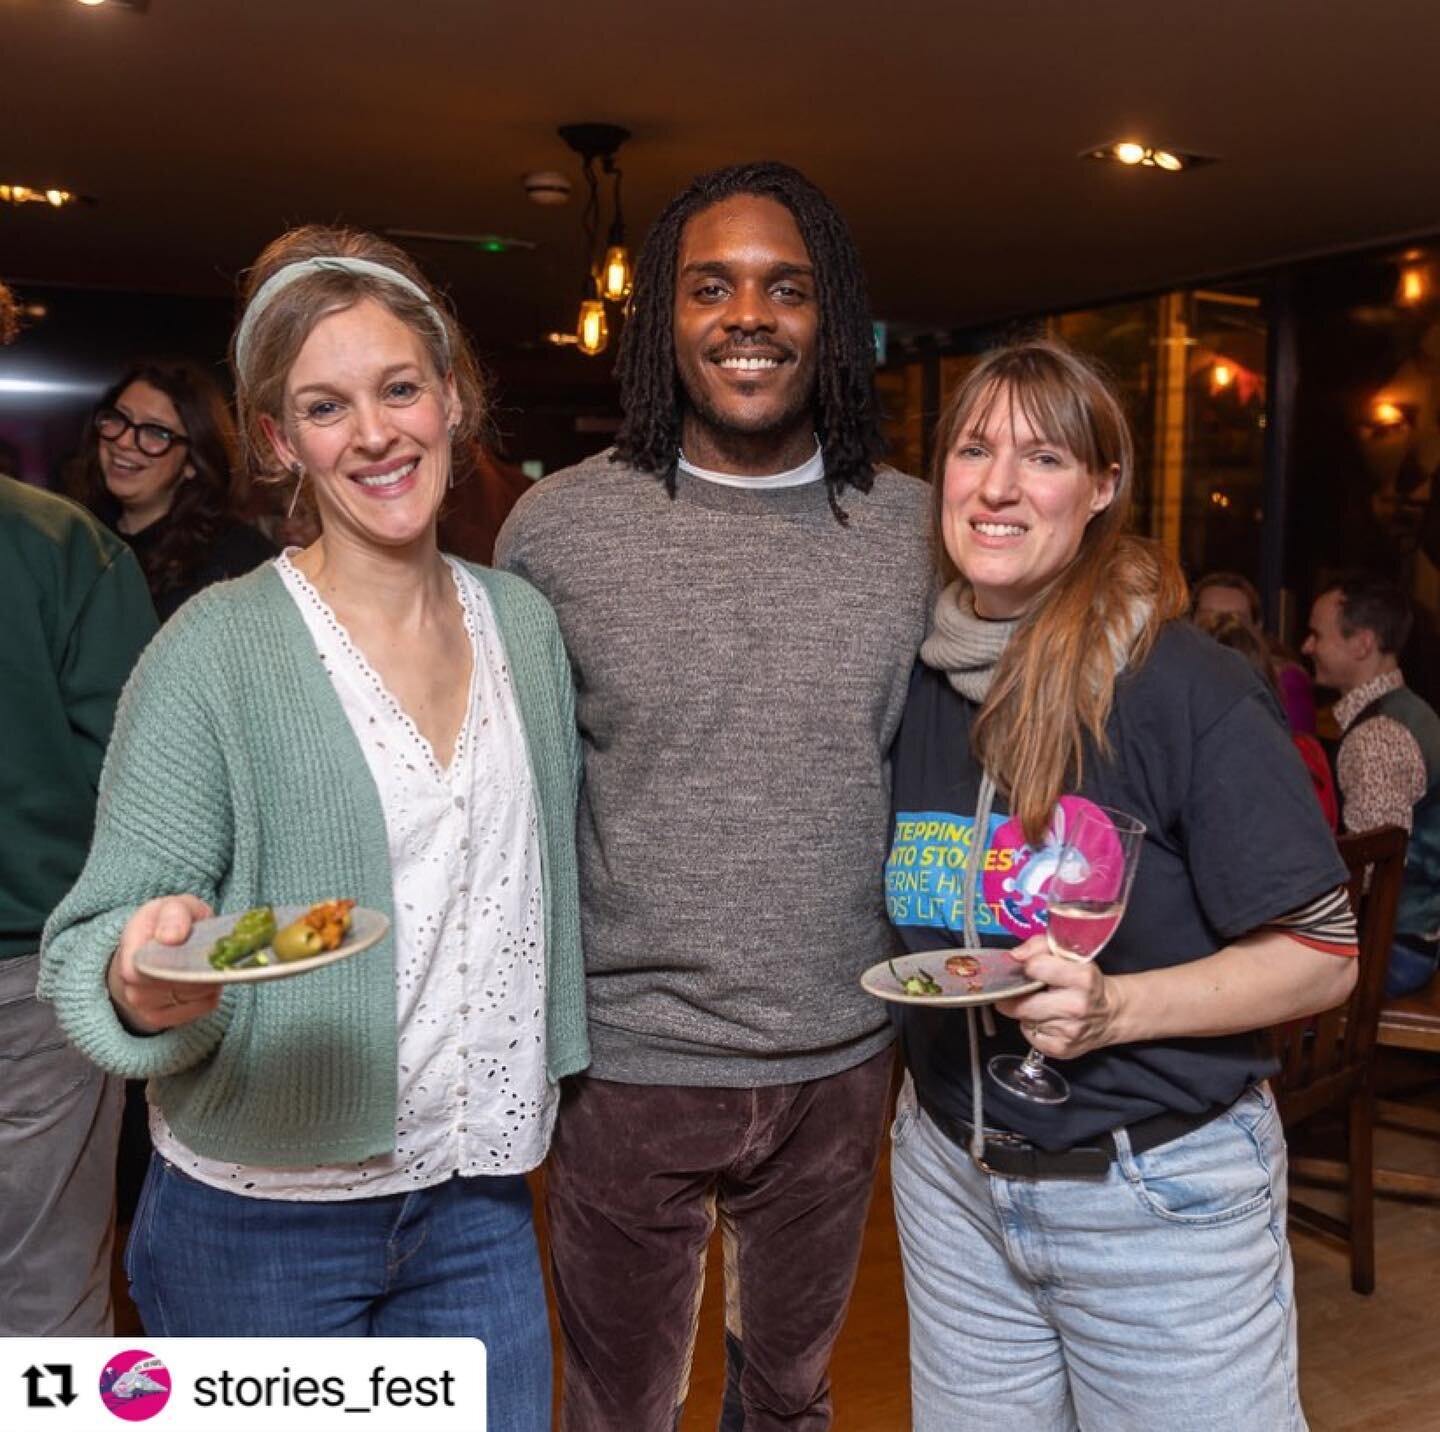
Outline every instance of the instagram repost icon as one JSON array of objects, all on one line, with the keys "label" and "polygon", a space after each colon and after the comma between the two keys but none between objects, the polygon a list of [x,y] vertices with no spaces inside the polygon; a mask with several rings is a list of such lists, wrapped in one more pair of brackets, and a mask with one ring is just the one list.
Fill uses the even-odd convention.
[{"label": "instagram repost icon", "polygon": [[128,1350],[110,1358],[100,1376],[99,1387],[102,1402],[110,1412],[122,1420],[136,1422],[147,1420],[162,1410],[168,1401],[172,1390],[171,1376],[161,1360],[142,1350]]}]

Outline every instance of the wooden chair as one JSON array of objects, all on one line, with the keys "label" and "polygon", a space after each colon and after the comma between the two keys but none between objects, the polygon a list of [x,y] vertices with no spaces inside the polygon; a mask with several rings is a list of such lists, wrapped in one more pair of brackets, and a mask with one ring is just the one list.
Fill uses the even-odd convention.
[{"label": "wooden chair", "polygon": [[[1427,988],[1413,995],[1384,1001],[1381,1008],[1377,1037],[1377,1045],[1440,1054],[1440,979],[1434,979]],[[1376,1122],[1424,1135],[1440,1136],[1440,1111],[1428,1106],[1381,1098],[1376,1103]],[[1384,1168],[1375,1170],[1376,1192],[1440,1201],[1440,1176]]]},{"label": "wooden chair", "polygon": [[[1290,1210],[1296,1221],[1341,1238],[1349,1244],[1353,1290],[1368,1295],[1375,1286],[1373,1151],[1374,1115],[1373,1056],[1408,838],[1401,827],[1388,826],[1370,832],[1339,837],[1337,843],[1349,871],[1348,887],[1358,926],[1360,967],[1356,985],[1348,1001],[1311,1019],[1296,1021],[1275,1031],[1281,1070],[1277,1083],[1278,1106],[1287,1131],[1325,1112],[1344,1113],[1349,1220],[1338,1219],[1291,1197]],[[1294,1174],[1337,1172],[1336,1164],[1311,1169],[1309,1160],[1297,1159],[1290,1165]]]}]

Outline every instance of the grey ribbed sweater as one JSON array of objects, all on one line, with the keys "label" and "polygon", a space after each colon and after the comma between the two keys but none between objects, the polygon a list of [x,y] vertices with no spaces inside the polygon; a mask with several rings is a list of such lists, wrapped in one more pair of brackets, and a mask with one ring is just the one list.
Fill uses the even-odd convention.
[{"label": "grey ribbed sweater", "polygon": [[744,1087],[817,1078],[860,1063],[892,1038],[884,1007],[858,989],[858,974],[892,949],[881,884],[891,808],[887,757],[927,618],[929,563],[926,485],[888,469],[878,472],[871,494],[847,491],[848,528],[834,520],[822,482],[776,491],[738,490],[681,474],[674,501],[655,477],[614,464],[605,453],[544,480],[522,498],[499,537],[496,562],[535,583],[554,604],[574,667],[586,773],[577,831],[593,1075],[625,1082]]}]

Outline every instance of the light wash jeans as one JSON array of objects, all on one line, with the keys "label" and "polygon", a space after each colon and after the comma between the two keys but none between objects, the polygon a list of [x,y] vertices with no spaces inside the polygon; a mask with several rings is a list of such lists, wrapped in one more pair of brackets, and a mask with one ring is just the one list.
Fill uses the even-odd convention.
[{"label": "light wash jeans", "polygon": [[1286,1159],[1281,1126],[1268,1090],[1252,1090],[1225,1114],[1189,1134],[1137,1157],[1122,1132],[1116,1138],[1119,1156],[1104,1180],[1015,1179],[986,1175],[918,1109],[907,1078],[893,1128],[892,1178],[909,1308],[913,1427],[922,1432],[1305,1432],[1298,1394],[1292,1265],[1285,1233]]},{"label": "light wash jeans", "polygon": [[125,1261],[146,1333],[158,1336],[444,1336],[481,1338],[487,1349],[488,1425],[498,1432],[544,1432],[550,1425],[552,1362],[546,1304],[526,1182],[522,1175],[452,1178],[416,1192],[340,1201],[300,1201],[254,1198],[210,1187],[187,1176],[158,1155],[152,1156]]}]

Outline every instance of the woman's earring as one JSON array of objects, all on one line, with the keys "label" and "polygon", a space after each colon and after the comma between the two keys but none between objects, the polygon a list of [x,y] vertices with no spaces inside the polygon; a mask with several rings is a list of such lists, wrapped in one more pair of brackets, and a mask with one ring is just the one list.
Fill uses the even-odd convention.
[{"label": "woman's earring", "polygon": [[294,489],[287,513],[287,520],[293,518],[305,477],[305,470],[302,464],[297,461],[291,468],[296,480]]}]

